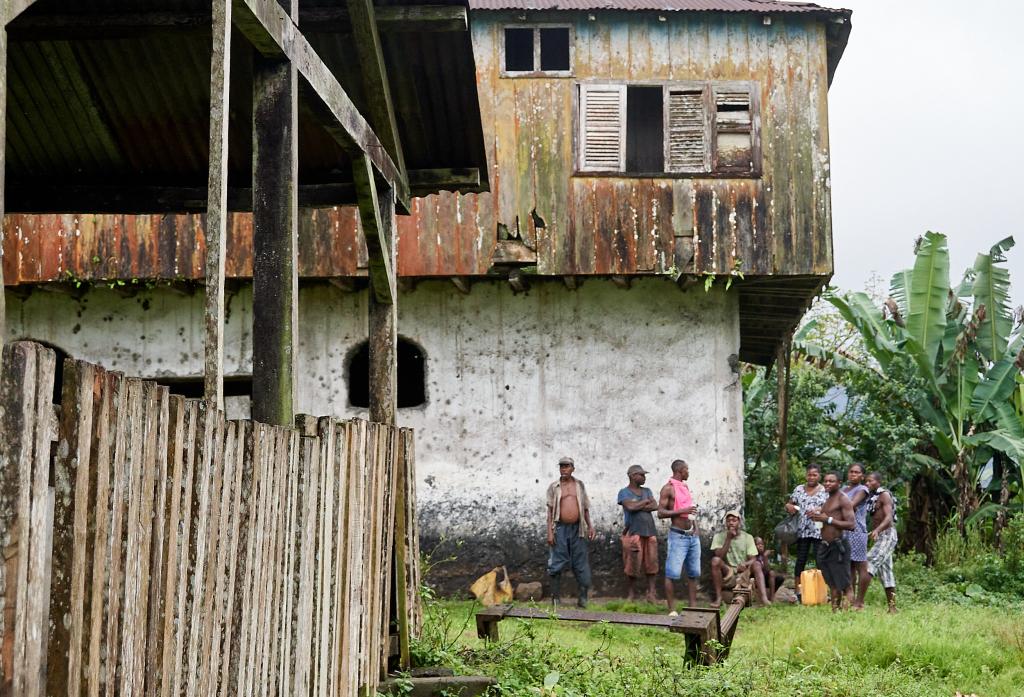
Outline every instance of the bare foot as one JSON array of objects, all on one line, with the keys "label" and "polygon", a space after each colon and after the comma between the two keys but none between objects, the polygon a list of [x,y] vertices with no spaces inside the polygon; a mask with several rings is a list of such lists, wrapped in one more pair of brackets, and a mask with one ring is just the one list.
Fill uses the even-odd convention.
[{"label": "bare foot", "polygon": [[713,609],[719,609],[721,605],[722,601],[720,598],[714,600],[710,603],[710,607]]},{"label": "bare foot", "polygon": [[770,600],[766,597],[762,597],[761,601],[763,606],[768,606],[772,605],[772,601]]}]

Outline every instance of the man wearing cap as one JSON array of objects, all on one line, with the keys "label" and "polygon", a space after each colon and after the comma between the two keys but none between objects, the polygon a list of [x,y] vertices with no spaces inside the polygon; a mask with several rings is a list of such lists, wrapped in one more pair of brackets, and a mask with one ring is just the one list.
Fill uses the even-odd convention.
[{"label": "man wearing cap", "polygon": [[715,534],[711,546],[713,556],[711,560],[711,573],[714,596],[711,607],[718,608],[722,603],[721,593],[724,582],[749,583],[750,578],[754,579],[763,604],[769,604],[765,586],[763,570],[757,559],[758,554],[754,538],[741,528],[741,516],[739,510],[729,510],[725,517],[725,529]]},{"label": "man wearing cap", "polygon": [[643,576],[647,577],[647,602],[656,603],[656,579],[658,571],[658,557],[657,532],[652,512],[658,510],[658,503],[650,489],[644,486],[647,472],[638,464],[628,467],[627,473],[629,485],[619,491],[617,503],[623,508],[624,526],[621,542],[624,568],[628,592],[627,598],[631,601],[635,598],[635,581]]},{"label": "man wearing cap", "polygon": [[[588,556],[588,538],[591,542],[596,537],[590,516],[590,504],[583,482],[573,476],[574,462],[572,458],[564,457],[559,460],[559,479],[554,481],[547,489],[547,540],[550,550],[547,570],[552,579],[551,590],[552,602],[557,605],[560,601],[560,588],[561,572],[570,566],[578,586],[578,607],[586,607],[588,590],[591,584],[591,574]],[[586,527],[581,524],[581,518]]]}]

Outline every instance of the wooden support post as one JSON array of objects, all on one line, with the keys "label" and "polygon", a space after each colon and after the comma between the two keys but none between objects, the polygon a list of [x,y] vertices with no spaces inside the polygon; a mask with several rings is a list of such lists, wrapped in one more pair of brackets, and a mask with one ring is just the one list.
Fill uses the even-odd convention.
[{"label": "wooden support post", "polygon": [[[397,396],[397,289],[390,278],[390,301],[385,301],[375,292],[369,293],[369,415],[371,421],[392,425],[396,424]],[[388,255],[387,264],[392,269],[396,269],[395,220],[395,201],[392,192],[388,191],[379,201],[382,246]]]},{"label": "wooden support post", "polygon": [[[789,495],[788,478],[788,455],[787,451],[788,431],[788,414],[790,345],[791,339],[790,335],[786,334],[777,349],[776,364],[776,375],[778,384],[777,395],[777,404],[778,418],[777,425],[779,481],[781,493],[784,498]],[[782,543],[780,553],[784,564],[788,563],[788,544]]]},{"label": "wooden support post", "polygon": [[205,396],[214,409],[223,410],[224,296],[226,230],[227,212],[229,105],[232,0],[212,0],[212,34],[210,136],[206,239],[207,250],[206,267],[205,352]]},{"label": "wooden support post", "polygon": [[777,394],[778,420],[777,424],[779,480],[781,493],[785,496],[789,493],[788,482],[788,462],[787,451],[788,429],[788,413],[790,345],[791,339],[788,333],[783,339],[777,350],[776,363],[776,374],[778,383]]},{"label": "wooden support post", "polygon": [[297,326],[297,87],[297,70],[287,59],[256,57],[254,65],[253,146],[253,233],[254,256],[253,277],[253,390],[252,415],[254,420],[281,426],[291,426],[293,421],[294,384],[293,380]]},{"label": "wooden support post", "polygon": [[[5,176],[6,124],[7,85],[7,14],[10,10],[6,2],[0,10],[0,67],[0,250],[2,250],[3,240],[4,198]],[[5,286],[3,276],[2,256],[0,256],[0,351],[1,353],[6,335],[5,308]]]},{"label": "wooden support post", "polygon": [[369,260],[369,271],[372,293],[380,303],[393,303],[397,292],[396,268],[393,255],[394,219],[385,220],[382,200],[378,196],[374,173],[369,157],[357,156],[353,158],[353,180],[355,184],[360,218],[360,226],[366,242]]}]

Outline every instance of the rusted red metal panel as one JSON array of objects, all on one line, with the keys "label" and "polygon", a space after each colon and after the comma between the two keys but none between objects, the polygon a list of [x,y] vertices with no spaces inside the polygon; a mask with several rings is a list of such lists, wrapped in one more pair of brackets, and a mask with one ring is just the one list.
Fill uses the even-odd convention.
[{"label": "rusted red metal panel", "polygon": [[848,10],[827,8],[813,3],[795,2],[786,2],[771,0],[469,0],[470,9],[478,10],[628,10],[720,12],[732,12],[842,14]]},{"label": "rusted red metal panel", "polygon": [[[175,215],[8,215],[4,222],[4,280],[7,285],[63,281],[123,279],[200,280],[205,277],[205,253],[204,216],[193,214]],[[304,277],[343,277],[360,275],[367,258],[365,244],[357,234],[358,215],[353,207],[327,210],[305,211],[300,220],[299,274]],[[239,213],[230,216],[227,233],[226,276],[233,278],[246,278],[252,275],[252,215]]]}]

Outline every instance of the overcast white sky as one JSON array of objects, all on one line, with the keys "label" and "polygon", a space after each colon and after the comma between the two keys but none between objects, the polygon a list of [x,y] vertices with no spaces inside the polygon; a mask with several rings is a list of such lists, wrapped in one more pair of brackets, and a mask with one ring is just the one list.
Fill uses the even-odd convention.
[{"label": "overcast white sky", "polygon": [[830,126],[836,271],[833,284],[845,289],[861,289],[873,271],[887,281],[895,271],[912,265],[912,241],[928,229],[946,233],[950,239],[952,275],[955,281],[977,253],[1010,234],[1018,243],[1008,256],[1016,306],[1024,303],[1024,72],[1024,3],[1012,0],[816,0],[820,4],[853,9],[851,37],[830,91]]}]

